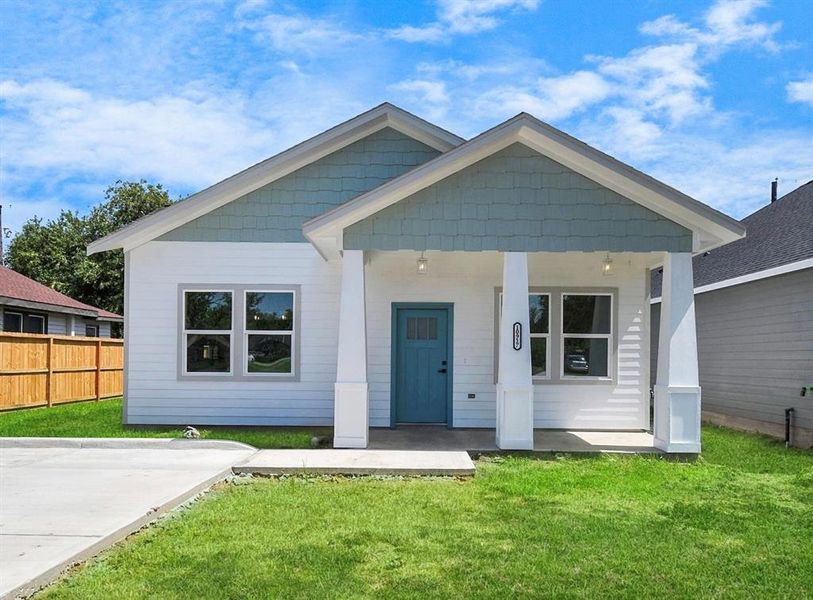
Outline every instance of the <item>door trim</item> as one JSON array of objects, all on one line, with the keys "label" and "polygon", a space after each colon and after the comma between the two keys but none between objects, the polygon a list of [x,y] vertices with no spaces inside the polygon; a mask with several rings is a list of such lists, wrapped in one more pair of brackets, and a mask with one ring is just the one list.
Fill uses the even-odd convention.
[{"label": "door trim", "polygon": [[397,328],[399,310],[414,309],[446,310],[447,314],[447,360],[448,376],[446,382],[446,428],[453,429],[453,390],[454,374],[453,370],[454,360],[453,354],[454,324],[454,304],[437,302],[393,302],[391,306],[391,352],[390,375],[390,428],[395,429],[398,423],[397,414],[397,378],[398,326]]}]

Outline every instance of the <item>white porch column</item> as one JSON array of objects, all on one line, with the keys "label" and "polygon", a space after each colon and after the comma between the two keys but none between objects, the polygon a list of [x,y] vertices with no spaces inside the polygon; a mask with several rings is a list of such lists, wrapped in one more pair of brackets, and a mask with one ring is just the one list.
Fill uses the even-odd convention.
[{"label": "white porch column", "polygon": [[[506,252],[504,256],[502,310],[500,324],[498,378],[496,388],[497,399],[496,432],[496,445],[502,449],[533,449],[533,390],[531,368],[528,291],[529,292],[527,254],[522,252]],[[518,337],[515,343],[515,333]]]},{"label": "white porch column", "polygon": [[663,266],[663,279],[658,352],[657,381],[655,388],[655,401],[654,434],[656,447],[667,452],[700,453],[701,394],[699,384],[693,281],[692,255],[688,253],[668,253]]},{"label": "white porch column", "polygon": [[343,254],[338,337],[338,354],[334,401],[334,448],[366,448],[368,443],[368,393],[367,372],[364,256],[362,250],[345,250]]}]

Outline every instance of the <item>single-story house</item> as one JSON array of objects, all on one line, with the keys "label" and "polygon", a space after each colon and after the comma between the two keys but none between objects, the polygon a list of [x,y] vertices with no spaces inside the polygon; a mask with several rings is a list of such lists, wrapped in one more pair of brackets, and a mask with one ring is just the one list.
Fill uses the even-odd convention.
[{"label": "single-story house", "polygon": [[[703,390],[703,417],[710,422],[785,438],[785,410],[789,408],[791,443],[805,447],[813,446],[813,184],[812,180],[777,200],[775,190],[771,202],[742,220],[749,236],[712,251],[698,254],[693,261],[700,383]],[[658,326],[661,310],[661,273],[654,270],[652,284],[652,348],[658,348]],[[651,372],[656,373],[657,352],[653,352]]]},{"label": "single-story house", "polygon": [[655,445],[668,452],[699,452],[700,409],[692,286],[692,256],[741,238],[745,229],[736,221],[523,112],[468,141],[392,105],[385,103],[89,245],[89,253],[121,248],[125,251],[126,423],[145,424],[333,425],[335,447],[367,447],[369,428],[419,423],[455,428],[494,428],[500,449],[532,449],[534,428],[649,430],[649,270],[662,265],[666,276],[659,385],[656,389]]},{"label": "single-story house", "polygon": [[76,336],[111,337],[111,324],[123,322],[123,316],[78,301],[51,288],[22,275],[4,266],[0,266],[0,331]]}]

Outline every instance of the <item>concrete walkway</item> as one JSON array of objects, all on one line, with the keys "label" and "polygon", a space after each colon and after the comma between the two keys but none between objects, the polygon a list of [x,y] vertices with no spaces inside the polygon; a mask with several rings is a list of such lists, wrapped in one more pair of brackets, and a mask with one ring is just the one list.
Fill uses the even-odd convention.
[{"label": "concrete walkway", "polygon": [[183,440],[133,440],[8,439],[0,440],[0,598],[9,598],[35,590],[53,579],[68,566],[90,557],[227,476],[234,464],[240,463],[256,452],[254,448],[238,443]]},{"label": "concrete walkway", "polygon": [[472,476],[475,471],[475,466],[468,454],[464,451],[360,450],[317,449],[319,450],[262,450],[244,462],[235,466],[233,470],[237,473],[272,475],[307,472],[312,473],[354,475],[426,475],[451,476]]}]

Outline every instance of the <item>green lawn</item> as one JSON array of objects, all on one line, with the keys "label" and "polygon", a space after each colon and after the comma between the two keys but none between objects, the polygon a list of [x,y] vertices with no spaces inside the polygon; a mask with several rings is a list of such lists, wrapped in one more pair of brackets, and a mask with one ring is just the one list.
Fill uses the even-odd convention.
[{"label": "green lawn", "polygon": [[704,431],[704,456],[692,464],[650,456],[611,456],[483,459],[473,480],[427,479],[321,478],[246,479],[222,486],[199,502],[141,532],[44,592],[40,598],[405,598],[606,597],[619,598],[806,598],[813,593],[813,453],[791,450],[765,438],[708,427]]},{"label": "green lawn", "polygon": [[[85,402],[61,405],[56,407],[19,410],[0,413],[0,437],[153,437],[168,438],[181,437],[183,427],[129,428],[122,425],[122,400],[118,398],[96,402]],[[305,448],[310,446],[310,440],[316,431],[287,428],[204,428],[198,427],[202,438],[232,440],[243,442],[259,448]]]}]

